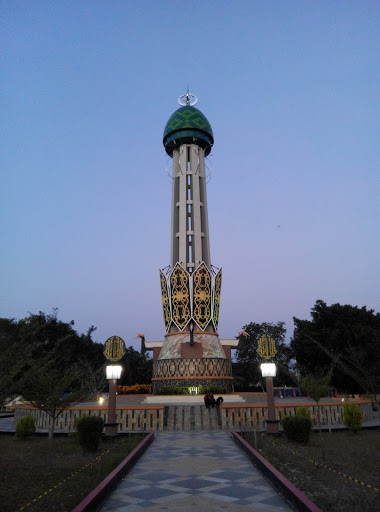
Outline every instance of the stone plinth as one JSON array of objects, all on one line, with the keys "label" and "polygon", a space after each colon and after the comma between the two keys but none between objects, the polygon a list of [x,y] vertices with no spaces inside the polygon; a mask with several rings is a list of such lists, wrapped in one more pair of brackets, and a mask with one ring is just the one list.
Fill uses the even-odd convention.
[{"label": "stone plinth", "polygon": [[193,342],[191,342],[189,332],[178,332],[166,335],[160,354],[153,364],[153,376],[152,381],[153,393],[158,393],[160,389],[167,387],[178,386],[198,387],[200,385],[222,388],[227,392],[233,391],[232,365],[223,348],[216,333],[202,332],[195,332]]}]

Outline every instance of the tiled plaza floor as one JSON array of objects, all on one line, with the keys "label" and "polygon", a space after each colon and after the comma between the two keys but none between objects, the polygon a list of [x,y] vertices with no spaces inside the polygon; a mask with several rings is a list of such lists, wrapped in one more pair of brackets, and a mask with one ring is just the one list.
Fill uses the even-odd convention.
[{"label": "tiled plaza floor", "polygon": [[156,433],[152,444],[133,468],[125,477],[101,509],[102,512],[158,511],[179,512],[204,512],[225,511],[237,512],[250,511],[271,512],[291,510],[283,499],[255,467],[244,453],[235,445],[228,432],[174,432]]}]

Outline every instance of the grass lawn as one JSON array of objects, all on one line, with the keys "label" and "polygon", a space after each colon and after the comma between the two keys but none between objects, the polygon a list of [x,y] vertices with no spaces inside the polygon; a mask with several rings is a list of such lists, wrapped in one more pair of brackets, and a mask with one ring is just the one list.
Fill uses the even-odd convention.
[{"label": "grass lawn", "polygon": [[49,464],[49,450],[47,437],[31,437],[25,440],[18,439],[14,436],[0,436],[0,508],[2,512],[14,512],[24,510],[30,512],[52,512],[56,511],[63,512],[70,511],[78,504],[143,440],[143,435],[130,434],[132,436],[119,438],[114,442],[103,442],[100,449],[97,453],[83,454],[81,447],[75,438],[69,437],[58,437],[54,439],[54,452]]},{"label": "grass lawn", "polygon": [[[49,464],[48,438],[44,437],[32,437],[24,441],[12,436],[0,436],[0,508],[2,512],[28,511],[33,512],[69,512],[125,458],[143,439],[142,435],[133,434],[115,441],[103,443],[99,452],[92,454],[83,454],[78,442],[72,437],[58,437],[54,439],[54,454]],[[361,431],[357,434],[341,431],[331,433],[313,434],[307,446],[288,442],[284,435],[272,437],[257,433],[256,448],[288,479],[325,512],[380,512],[380,492],[374,489],[380,489],[379,457],[380,449],[380,429]],[[244,437],[255,447],[254,433],[245,433]],[[321,443],[324,447],[325,456],[323,459]]]},{"label": "grass lawn", "polygon": [[[314,503],[325,512],[375,512],[380,511],[380,473],[379,469],[380,445],[380,429],[363,430],[356,434],[346,431],[340,431],[329,433],[322,433],[321,438],[317,432],[312,434],[309,444],[305,446],[287,441],[284,435],[277,437],[269,437],[264,434],[257,434],[256,441],[257,448],[260,453]],[[252,433],[246,433],[242,436],[255,448],[255,441]]]}]

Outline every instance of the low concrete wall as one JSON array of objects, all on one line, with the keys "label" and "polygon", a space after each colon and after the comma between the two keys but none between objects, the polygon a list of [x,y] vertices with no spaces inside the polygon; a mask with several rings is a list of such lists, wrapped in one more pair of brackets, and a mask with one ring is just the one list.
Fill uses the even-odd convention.
[{"label": "low concrete wall", "polygon": [[[164,410],[164,405],[158,405],[144,406],[140,405],[138,406],[129,406],[117,407],[116,414],[116,420],[119,424],[119,432],[151,432],[163,430]],[[55,426],[56,430],[72,431],[74,426],[75,419],[85,416],[101,416],[106,424],[108,420],[108,410],[107,406],[100,406],[90,407],[82,406],[80,407],[72,407],[61,414],[56,421]],[[51,421],[50,417],[44,412],[29,406],[20,406],[15,409],[15,426],[22,416],[32,415],[35,419],[37,428],[42,429],[49,429]]]},{"label": "low concrete wall", "polygon": [[[131,406],[117,405],[116,420],[119,424],[118,432],[147,432],[162,431],[164,427],[164,421],[165,405],[161,404],[137,405]],[[240,431],[256,429],[266,431],[267,404],[258,402],[254,404],[241,403],[224,403],[220,406],[221,428],[225,430],[236,430]],[[72,431],[75,419],[87,415],[101,416],[106,424],[108,420],[108,410],[107,405],[99,406],[85,406],[73,407],[63,412],[58,418],[55,425],[55,430]],[[338,400],[325,402],[321,401],[321,427],[326,428],[332,428],[336,425],[343,425],[343,402]],[[318,406],[310,402],[298,402],[293,404],[277,402],[275,406],[276,419],[280,420],[286,416],[296,415],[297,408],[305,406],[310,412],[314,428],[318,425]],[[42,411],[23,405],[15,408],[15,426],[20,418],[30,414],[34,416],[37,428],[42,429],[48,429],[50,425],[50,418]],[[372,416],[371,400],[350,400],[358,405],[362,412],[364,421],[370,420]],[[168,403],[167,407],[176,407],[176,405]],[[180,401],[182,397],[178,396],[174,399]],[[204,407],[202,404],[195,407]]]},{"label": "low concrete wall", "polygon": [[[221,404],[223,429],[238,430],[248,430],[253,429],[266,430],[266,425],[265,420],[267,417],[267,403],[229,405]],[[325,428],[336,425],[343,424],[343,402],[336,400],[336,402],[320,402],[321,412],[321,426]],[[318,426],[318,406],[308,402],[298,402],[293,405],[288,403],[283,405],[280,402],[275,404],[276,419],[281,420],[286,416],[296,415],[298,407],[304,407],[310,412],[312,421],[314,427]],[[372,419],[372,410],[371,401],[357,401],[353,400],[349,402],[357,403],[363,414],[363,422]]]}]

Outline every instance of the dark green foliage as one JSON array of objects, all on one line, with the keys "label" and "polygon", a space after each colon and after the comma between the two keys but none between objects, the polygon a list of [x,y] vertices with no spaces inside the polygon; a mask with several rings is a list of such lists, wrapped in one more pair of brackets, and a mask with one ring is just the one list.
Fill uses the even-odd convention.
[{"label": "dark green foliage", "polygon": [[0,405],[2,405],[5,400],[17,395],[18,395],[15,384],[19,373],[19,365],[17,357],[17,353],[18,353],[16,341],[17,323],[14,319],[1,319],[0,320]]},{"label": "dark green foliage", "polygon": [[315,373],[315,366],[325,370],[333,367],[332,379],[331,383],[333,387],[342,389],[350,393],[367,392],[374,394],[379,390],[380,382],[380,313],[375,314],[373,310],[367,310],[365,306],[361,308],[355,306],[335,304],[329,306],[324,302],[318,299],[311,311],[311,320],[293,319],[295,327],[291,345],[293,356],[297,361],[297,367],[302,375]]},{"label": "dark green foliage", "polygon": [[153,360],[150,358],[148,353],[141,353],[133,349],[133,346],[127,347],[124,355],[119,364],[121,364],[124,368],[120,379],[117,383],[121,386],[131,386],[137,384],[150,384],[151,382],[153,367]]},{"label": "dark green foliage", "polygon": [[303,444],[307,444],[309,440],[312,429],[312,424],[311,419],[304,416],[287,416],[282,419],[282,425],[288,440],[297,442]]},{"label": "dark green foliage", "polygon": [[189,395],[190,393],[189,387],[183,386],[170,386],[166,387],[160,388],[157,394],[162,395]]},{"label": "dark green foliage", "polygon": [[208,392],[210,392],[214,394],[214,395],[219,394],[223,394],[227,393],[226,389],[222,387],[218,386],[206,385],[200,385],[198,388],[198,394],[205,394]]},{"label": "dark green foliage", "polygon": [[311,421],[311,415],[309,410],[305,407],[299,407],[296,412],[296,416],[301,417],[305,417],[310,419]]},{"label": "dark green foliage", "polygon": [[[36,369],[47,365],[63,371],[68,368],[75,369],[78,375],[75,386],[88,386],[89,380],[88,376],[103,368],[105,361],[103,353],[104,346],[93,341],[91,337],[95,329],[92,325],[86,334],[79,335],[73,328],[74,322],[65,323],[57,319],[57,308],[50,315],[40,312],[36,314],[31,314],[27,317],[18,321],[5,319],[0,319],[0,375],[6,374],[10,375],[13,385],[11,391],[22,394],[19,383],[29,374],[35,373]],[[3,367],[7,367],[7,372],[2,372]],[[99,389],[87,390],[96,393]]]},{"label": "dark green foliage", "polygon": [[19,438],[25,439],[25,438],[34,434],[36,429],[34,417],[31,415],[29,415],[22,418],[21,418],[16,427],[16,436]]},{"label": "dark green foliage", "polygon": [[78,420],[77,424],[78,438],[80,444],[85,452],[94,452],[98,450],[101,441],[104,424],[102,417],[92,416],[84,416]]},{"label": "dark green foliage", "polygon": [[301,382],[301,386],[302,390],[306,392],[308,396],[314,400],[318,403],[321,398],[328,395],[328,392],[330,388],[331,371],[324,374],[322,371],[317,373],[309,374],[302,378]]},{"label": "dark green foliage", "polygon": [[4,319],[0,319],[0,389],[8,396],[13,393],[18,394],[38,408],[45,411],[51,417],[50,437],[53,437],[55,420],[66,408],[89,396],[93,396],[102,389],[105,383],[103,345],[93,342],[91,337],[96,328],[90,327],[86,335],[79,335],[73,328],[74,322],[65,323],[57,319],[57,311],[55,308],[50,316],[40,312],[18,321]]},{"label": "dark green foliage", "polygon": [[348,427],[348,429],[355,433],[357,433],[361,429],[362,425],[362,413],[360,409],[357,404],[351,403],[345,403],[343,411],[343,420],[344,424]]}]

